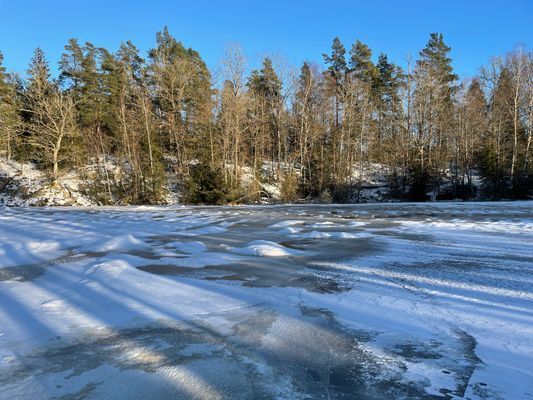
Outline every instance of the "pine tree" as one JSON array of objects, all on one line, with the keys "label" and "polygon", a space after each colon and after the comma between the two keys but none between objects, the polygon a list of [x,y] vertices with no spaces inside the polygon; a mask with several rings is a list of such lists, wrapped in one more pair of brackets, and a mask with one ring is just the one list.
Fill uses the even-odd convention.
[{"label": "pine tree", "polygon": [[[376,70],[372,85],[372,94],[376,109],[377,115],[377,120],[376,157],[380,158],[384,160],[386,151],[382,148],[386,146],[391,146],[395,139],[397,132],[394,116],[400,112],[399,96],[398,92],[400,84],[401,72],[397,66],[389,62],[388,57],[382,53],[378,56],[378,61],[375,68]],[[382,142],[385,141],[386,145]]]},{"label": "pine tree", "polygon": [[5,98],[6,94],[9,90],[8,88],[7,77],[6,68],[3,66],[4,56],[0,50],[0,100],[2,100]]},{"label": "pine tree", "polygon": [[14,147],[16,143],[17,135],[21,122],[19,111],[20,107],[16,94],[16,89],[15,84],[10,76],[5,72],[5,68],[3,65],[3,55],[0,51],[0,141],[6,157],[9,161],[11,159]]},{"label": "pine tree", "polygon": [[68,43],[65,47],[66,53],[62,54],[60,62],[60,82],[67,85],[78,105],[80,121],[82,127],[86,127],[96,133],[101,130],[104,96],[104,90],[101,85],[101,76],[97,63],[98,49],[92,44],[88,42],[81,48],[76,39],[70,39]]},{"label": "pine tree", "polygon": [[425,70],[435,79],[437,79],[439,84],[446,85],[452,85],[459,77],[453,72],[453,68],[451,64],[452,60],[448,57],[448,53],[451,51],[451,47],[447,46],[444,42],[443,35],[440,33],[431,33],[430,38],[424,49],[420,53],[420,59],[417,64],[420,69]]},{"label": "pine tree", "polygon": [[282,84],[273,67],[272,60],[267,56],[263,61],[262,69],[252,71],[248,84],[249,92],[257,99],[259,108],[257,117],[263,127],[262,133],[266,136],[266,142],[270,144],[269,155],[272,161],[282,161],[282,152],[286,145],[284,142],[283,129],[281,125],[281,115],[283,111],[282,96]]},{"label": "pine tree", "polygon": [[143,201],[153,201],[152,187],[150,183],[152,171],[150,161],[151,154],[145,140],[142,127],[144,125],[137,109],[139,88],[142,87],[144,61],[139,55],[139,50],[129,41],[122,44],[116,54],[101,50],[102,86],[107,94],[104,108],[104,123],[114,140],[112,144],[119,159],[127,163],[130,173],[123,176],[118,183],[120,193],[117,194],[123,202],[132,203],[139,203]]},{"label": "pine tree", "polygon": [[[107,102],[108,89],[103,86],[102,72],[100,66],[100,59],[106,51],[98,49],[90,42],[86,42],[82,48],[76,39],[70,39],[65,48],[66,52],[62,54],[59,65],[61,73],[59,80],[63,85],[67,85],[69,91],[77,105],[77,116],[80,128],[83,132],[82,138],[85,142],[85,148],[80,149],[92,155],[96,155],[95,160],[98,167],[99,178],[98,182],[102,181],[109,199],[101,199],[107,202],[113,202],[110,173],[107,166],[107,159],[112,142],[109,129],[105,124],[107,110],[105,106]],[[75,144],[71,144],[70,149],[74,150]]]},{"label": "pine tree", "polygon": [[163,118],[163,137],[167,149],[175,152],[182,173],[186,168],[186,160],[201,155],[205,148],[194,144],[206,139],[209,131],[212,106],[211,99],[211,76],[204,62],[196,51],[192,49],[187,49],[171,35],[165,26],[163,31],[156,33],[157,46],[149,51],[151,80],[155,91],[155,104]]},{"label": "pine tree", "polygon": [[263,61],[261,69],[252,71],[249,80],[248,87],[255,93],[262,96],[272,105],[279,101],[281,94],[282,84],[273,67],[272,60],[267,56]]},{"label": "pine tree", "polygon": [[329,73],[336,83],[341,84],[344,78],[347,71],[347,65],[345,57],[346,51],[344,46],[338,37],[335,37],[332,44],[331,50],[331,55],[323,54],[324,61],[328,67],[328,71]]},{"label": "pine tree", "polygon": [[365,44],[358,40],[352,45],[350,52],[350,58],[349,69],[352,77],[368,84],[372,84],[377,76],[377,71],[371,59],[372,55],[371,49]]},{"label": "pine tree", "polygon": [[[452,95],[456,92],[455,82],[458,76],[453,73],[452,60],[447,55],[452,49],[444,43],[442,34],[436,33],[431,33],[430,38],[425,48],[421,51],[415,72],[416,87],[415,91],[416,129],[417,165],[411,169],[423,179],[433,177],[433,183],[432,188],[438,197],[440,182],[445,173],[449,159],[449,148],[447,141],[453,129],[454,117],[454,107]],[[416,184],[420,189],[426,184]],[[414,180],[419,181],[419,177],[413,177]],[[415,196],[421,198],[422,192]]]},{"label": "pine tree", "polygon": [[374,90],[381,101],[386,104],[389,105],[397,100],[397,93],[399,86],[399,78],[400,72],[398,67],[388,61],[388,57],[382,53],[378,56],[378,61],[376,65],[377,74],[374,80]]},{"label": "pine tree", "polygon": [[331,55],[323,54],[324,61],[328,67],[327,70],[332,83],[333,89],[332,91],[335,97],[335,126],[338,127],[340,123],[339,116],[341,106],[340,99],[343,93],[346,76],[348,69],[345,57],[346,51],[344,46],[338,37],[335,37],[332,44]]}]

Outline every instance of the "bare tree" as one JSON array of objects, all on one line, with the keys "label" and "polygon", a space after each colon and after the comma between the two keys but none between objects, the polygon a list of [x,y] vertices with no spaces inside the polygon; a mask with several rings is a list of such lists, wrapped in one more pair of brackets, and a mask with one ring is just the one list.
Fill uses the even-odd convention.
[{"label": "bare tree", "polygon": [[228,170],[231,164],[233,173],[229,182],[232,185],[237,185],[239,180],[240,172],[241,154],[245,124],[246,103],[245,80],[245,75],[246,61],[243,51],[238,43],[234,43],[227,46],[222,61],[222,68],[223,86],[221,91],[220,102],[219,118],[221,125],[222,147],[222,159],[225,179],[228,184]]},{"label": "bare tree", "polygon": [[59,177],[59,163],[67,157],[67,153],[64,148],[65,139],[77,137],[78,133],[78,127],[76,121],[76,104],[70,95],[61,91],[55,85],[48,93],[44,94],[39,92],[29,93],[29,102],[32,106],[27,110],[31,115],[27,128],[31,135],[29,139],[31,146],[41,151],[41,154],[45,161],[52,164],[53,171],[52,174],[55,181]]}]

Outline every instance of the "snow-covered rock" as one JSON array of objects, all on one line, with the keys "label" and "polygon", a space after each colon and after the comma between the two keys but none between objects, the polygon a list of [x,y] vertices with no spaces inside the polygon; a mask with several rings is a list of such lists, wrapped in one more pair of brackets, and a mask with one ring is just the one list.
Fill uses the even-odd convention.
[{"label": "snow-covered rock", "polygon": [[284,256],[299,255],[303,253],[299,251],[287,248],[277,243],[271,241],[261,240],[256,240],[249,243],[243,247],[233,249],[234,252],[245,255],[261,256],[270,257],[282,257]]},{"label": "snow-covered rock", "polygon": [[56,181],[52,183],[43,171],[38,170],[32,163],[21,163],[0,158],[0,205],[15,206],[89,206],[97,204],[82,192],[82,186],[87,182],[83,182],[76,173],[71,172],[62,176]]}]

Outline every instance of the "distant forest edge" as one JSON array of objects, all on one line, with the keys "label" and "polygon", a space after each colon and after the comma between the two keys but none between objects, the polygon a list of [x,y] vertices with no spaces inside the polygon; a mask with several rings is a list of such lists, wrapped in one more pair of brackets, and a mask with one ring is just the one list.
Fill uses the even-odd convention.
[{"label": "distant forest edge", "polygon": [[533,194],[532,133],[533,101],[533,52],[519,47],[503,56],[494,57],[475,77],[463,81],[453,72],[449,51],[442,34],[432,32],[425,48],[420,51],[417,59],[406,59],[406,69],[393,64],[384,53],[374,58],[372,50],[358,39],[348,51],[336,37],[329,52],[323,55],[324,66],[305,62],[298,70],[275,58],[264,57],[261,68],[247,73],[245,56],[237,43],[227,47],[217,72],[211,73],[197,51],[183,46],[165,28],[156,34],[156,44],[144,58],[130,40],[122,44],[116,53],[70,38],[59,63],[59,77],[53,79],[43,50],[36,48],[25,78],[6,72],[0,52],[0,155],[9,161],[32,164],[47,174],[50,186],[72,170],[86,179],[86,187],[99,204],[156,204],[164,202],[169,180],[176,183],[173,188],[185,203],[221,204],[261,202],[266,180],[279,184],[279,201],[357,202],[365,183],[364,175],[370,166],[379,168],[387,185],[388,198],[402,200],[531,198]]}]

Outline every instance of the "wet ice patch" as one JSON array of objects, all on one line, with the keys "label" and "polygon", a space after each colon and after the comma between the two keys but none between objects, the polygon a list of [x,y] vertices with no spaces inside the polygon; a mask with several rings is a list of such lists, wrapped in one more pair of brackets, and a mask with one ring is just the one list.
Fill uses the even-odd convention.
[{"label": "wet ice patch", "polygon": [[247,246],[239,248],[234,248],[233,251],[240,254],[256,256],[277,257],[282,256],[299,255],[303,253],[302,251],[287,248],[277,243],[269,241],[263,240],[258,240],[250,242]]},{"label": "wet ice patch", "polygon": [[207,266],[224,265],[230,264],[239,261],[239,258],[227,253],[209,252],[202,252],[200,253],[192,254],[189,256],[183,258],[179,258],[172,260],[171,264],[178,267],[197,268],[202,268]]},{"label": "wet ice patch", "polygon": [[146,257],[136,255],[120,253],[112,253],[99,258],[98,260],[102,262],[113,261],[123,261],[134,267],[142,266],[147,264],[148,262],[152,264],[166,264],[174,262],[176,256],[183,256],[176,253],[168,253],[153,255],[149,258],[146,258],[147,254],[142,254]]}]

